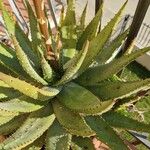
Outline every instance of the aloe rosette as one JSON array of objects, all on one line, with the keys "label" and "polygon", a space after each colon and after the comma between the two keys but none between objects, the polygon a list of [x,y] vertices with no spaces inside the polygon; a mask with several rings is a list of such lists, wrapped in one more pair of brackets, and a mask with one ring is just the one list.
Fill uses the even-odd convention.
[{"label": "aloe rosette", "polygon": [[[130,54],[126,54],[108,61],[111,57],[115,50],[122,46],[128,34],[128,30],[119,35],[115,39],[111,40],[110,38],[115,27],[125,7],[127,2],[125,3],[111,21],[99,32],[98,31],[102,14],[102,5],[93,20],[86,26],[85,24],[86,6],[79,22],[76,21],[75,16],[74,0],[69,0],[67,7],[66,14],[62,11],[60,22],[57,28],[57,32],[53,34],[46,18],[46,11],[42,10],[41,16],[36,9],[36,14],[27,0],[25,2],[29,17],[29,35],[25,34],[21,27],[11,14],[6,9],[2,1],[0,3],[3,18],[8,35],[13,44],[12,47],[1,42],[0,49],[0,135],[10,135],[4,142],[0,143],[0,149],[6,150],[35,149],[37,150],[43,147],[48,150],[75,150],[87,148],[90,150],[95,149],[91,140],[93,136],[97,138],[114,150],[124,149],[128,149],[116,130],[120,129],[126,129],[146,132],[150,132],[150,125],[130,118],[124,115],[118,111],[123,102],[130,102],[138,96],[137,92],[150,90],[150,79],[135,81],[124,81],[117,76],[120,71],[136,58],[149,51],[150,47],[143,48]],[[43,33],[48,33],[49,38]],[[128,101],[124,100],[128,97]],[[43,29],[48,24],[47,28]]]}]

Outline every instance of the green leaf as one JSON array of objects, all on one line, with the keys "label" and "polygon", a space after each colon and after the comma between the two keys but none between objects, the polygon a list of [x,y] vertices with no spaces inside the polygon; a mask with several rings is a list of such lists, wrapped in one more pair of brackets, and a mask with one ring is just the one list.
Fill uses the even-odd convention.
[{"label": "green leaf", "polygon": [[74,57],[74,56],[76,53],[76,42],[77,38],[76,27],[75,10],[75,0],[69,0],[68,3],[68,5],[66,15],[63,22],[62,23],[61,32],[60,30],[61,34],[62,42],[63,46],[62,48],[61,57],[60,55],[61,62],[63,65],[69,60]]},{"label": "green leaf", "polygon": [[119,113],[110,111],[111,112],[108,112],[102,115],[102,116],[105,120],[107,122],[112,126],[116,128],[118,128],[130,130],[145,132],[149,132],[150,134],[150,124],[146,124],[133,119],[123,115]]},{"label": "green leaf", "polygon": [[14,113],[18,113],[21,112],[26,113],[30,112],[35,111],[43,107],[45,105],[40,105],[33,102],[36,102],[32,99],[26,96],[20,96],[20,97],[13,99],[10,100],[5,102],[0,102],[0,110],[7,111]]},{"label": "green leaf", "polygon": [[39,62],[33,50],[32,49],[31,44],[28,38],[18,24],[13,18],[9,12],[8,12],[6,7],[2,1],[0,3],[0,7],[2,11],[2,16],[4,20],[5,26],[6,24],[7,31],[11,37],[11,35],[12,35],[16,37],[17,41],[19,42],[19,44],[24,51],[28,56],[33,63],[38,69],[39,67]]},{"label": "green leaf", "polygon": [[8,98],[16,98],[21,95],[20,94],[18,91],[17,91],[11,88],[5,87],[1,87],[0,85],[0,100]]},{"label": "green leaf", "polygon": [[14,89],[17,90],[25,95],[30,97],[36,100],[37,99],[42,101],[51,99],[52,98],[59,93],[60,90],[55,88],[47,87],[46,87],[42,89],[41,89],[30,84],[17,78],[15,78],[0,72],[0,80],[4,81],[7,84]]},{"label": "green leaf", "polygon": [[24,70],[25,70],[28,75],[30,75],[30,77],[34,79],[38,82],[44,85],[48,85],[48,83],[41,77],[39,75],[36,71],[31,64],[31,63],[28,58],[28,56],[27,56],[19,45],[15,37],[14,36],[12,37],[16,52],[16,54],[20,64]]},{"label": "green leaf", "polygon": [[49,104],[47,107],[40,110],[36,112],[31,113],[27,119],[19,129],[7,139],[2,143],[0,145],[0,149],[6,149],[4,150],[15,149],[21,149],[25,147],[33,142],[41,136],[49,127],[53,122],[55,118],[54,114],[52,114],[51,108]]},{"label": "green leaf", "polygon": [[88,138],[77,137],[73,136],[71,148],[73,150],[95,150],[95,148],[92,142],[92,139]]},{"label": "green leaf", "polygon": [[83,85],[94,85],[94,84],[106,79],[110,78],[111,77],[115,74],[116,74],[126,66],[134,60],[143,54],[149,51],[150,51],[150,47],[148,47],[138,50],[136,50],[136,51],[128,55],[123,56],[117,59],[116,59],[108,64],[104,65],[100,65],[95,67],[92,67],[86,70],[86,72],[85,72],[79,77],[78,82]]},{"label": "green leaf", "polygon": [[[14,131],[19,127],[20,127],[22,123],[23,123],[27,116],[27,115],[24,114],[24,115],[17,116],[12,119],[8,122],[7,122],[4,124],[0,126],[0,134],[3,135],[8,135]],[[10,115],[9,117],[11,117]]]},{"label": "green leaf", "polygon": [[88,40],[85,45],[84,47],[83,45],[83,48],[75,57],[70,60],[71,61],[69,65],[69,66],[60,80],[61,81],[59,81],[55,84],[58,85],[65,84],[65,83],[70,81],[71,80],[76,76],[78,75],[76,74],[80,74],[81,70],[80,72],[80,68],[82,64],[82,63],[84,60],[88,51],[89,44]]},{"label": "green leaf", "polygon": [[[77,45],[77,50],[81,50],[85,42],[88,40],[90,41],[94,39],[92,38],[95,38],[96,34],[97,36],[99,26],[101,23],[100,24],[100,19],[102,16],[102,11],[103,5],[102,5],[96,15],[93,19],[85,29],[82,34],[78,40]],[[83,12],[83,16],[81,18],[81,27],[84,27],[84,23],[85,19],[86,7],[88,6],[86,6]]]},{"label": "green leaf", "polygon": [[88,2],[87,2],[81,16],[79,25],[77,25],[77,32],[78,38],[80,38],[82,34],[85,29],[85,27],[86,23],[85,25],[86,21],[85,23],[86,19],[87,7]]},{"label": "green leaf", "polygon": [[75,25],[76,24],[75,13],[75,0],[69,0],[67,6],[66,16],[65,16],[62,26],[64,26]]},{"label": "green leaf", "polygon": [[48,130],[46,140],[46,150],[69,150],[70,148],[71,140],[72,136],[64,129],[62,127],[56,119],[53,124]]},{"label": "green leaf", "polygon": [[96,132],[96,136],[97,136],[99,140],[106,144],[113,150],[128,150],[128,148],[127,147],[116,133],[100,116],[95,116],[97,117],[86,117],[85,119],[88,125]]},{"label": "green leaf", "polygon": [[101,114],[111,109],[115,103],[115,101],[113,100],[106,101],[104,102],[102,101],[97,97],[89,91],[86,89],[74,83],[70,83],[64,87],[60,93],[60,94],[57,95],[57,97],[61,103],[67,107],[68,108],[74,111],[74,112],[81,113],[85,115]]},{"label": "green leaf", "polygon": [[[84,59],[83,63],[81,67],[81,70],[86,70],[92,62],[97,56],[101,51],[104,46],[110,37],[113,30],[118,21],[118,20],[120,17],[126,5],[127,1],[125,3],[118,12],[115,16],[103,29],[97,36],[90,41],[89,49],[85,59]],[[90,29],[91,31],[91,28]]]},{"label": "green leaf", "polygon": [[4,123],[5,124],[11,120],[16,116],[14,115],[10,115],[12,116],[0,116],[0,125],[1,127]]},{"label": "green leaf", "polygon": [[52,69],[44,57],[45,52],[46,48],[43,44],[44,42],[40,33],[40,29],[39,28],[37,19],[28,1],[26,0],[26,3],[29,17],[30,27],[32,42],[32,46],[36,53],[39,58],[40,63],[41,61],[41,66],[43,71],[44,79],[48,81],[51,81],[52,79]]},{"label": "green leaf", "polygon": [[150,79],[147,79],[143,80],[136,81],[120,82],[116,81],[118,82],[105,81],[107,82],[97,84],[92,86],[88,86],[87,88],[94,94],[104,100],[115,99],[121,99],[127,97],[140,91],[145,91],[149,89],[150,89]]},{"label": "green leaf", "polygon": [[66,108],[57,101],[59,100],[55,100],[53,103],[53,108],[57,119],[62,126],[70,133],[74,135],[83,136],[91,136],[95,134],[87,125],[85,122],[84,118],[82,117],[78,114],[74,113],[70,110]]},{"label": "green leaf", "polygon": [[33,143],[22,149],[20,150],[41,150],[45,142],[45,135],[42,135],[42,136],[33,142]]},{"label": "green leaf", "polygon": [[114,53],[116,49],[120,47],[125,40],[128,34],[129,30],[128,28],[127,30],[123,32],[123,33],[118,36],[107,45],[102,49],[100,54],[97,56],[96,61],[101,64],[105,64],[111,57],[113,53]]},{"label": "green leaf", "polygon": [[1,43],[0,44],[0,63],[8,69],[19,76],[20,75],[26,78],[29,78],[29,76],[27,76],[26,72],[23,70],[19,63],[15,53],[15,50],[10,47],[8,47],[8,46]]}]

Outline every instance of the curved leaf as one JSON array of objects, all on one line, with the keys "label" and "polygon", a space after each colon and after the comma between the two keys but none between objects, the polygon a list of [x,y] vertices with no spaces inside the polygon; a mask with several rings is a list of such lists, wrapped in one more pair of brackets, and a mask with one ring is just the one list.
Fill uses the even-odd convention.
[{"label": "curved leaf", "polygon": [[74,76],[77,76],[77,74],[80,74],[81,70],[80,72],[80,68],[82,64],[82,63],[84,60],[88,51],[89,44],[88,40],[85,45],[84,47],[83,45],[83,48],[75,57],[70,60],[71,62],[69,65],[69,66],[60,80],[61,81],[59,81],[55,84],[57,85],[66,84],[64,83],[68,82],[73,79]]},{"label": "curved leaf", "polygon": [[129,29],[127,29],[127,30],[123,32],[123,33],[118,36],[113,40],[106,46],[102,49],[100,54],[97,56],[96,61],[101,64],[103,64],[107,63],[107,62],[111,57],[117,48],[119,48],[125,40],[126,39],[129,32]]},{"label": "curved leaf", "polygon": [[14,113],[17,113],[22,112],[26,113],[30,112],[35,111],[43,107],[45,105],[40,105],[33,102],[36,102],[32,99],[26,96],[20,96],[20,97],[13,99],[10,100],[5,102],[0,102],[0,110],[7,111]]},{"label": "curved leaf", "polygon": [[150,89],[150,79],[147,79],[143,80],[136,81],[120,82],[115,82],[107,81],[103,83],[101,83],[91,86],[87,86],[88,89],[94,94],[104,100],[115,99],[119,99],[127,97],[140,91],[145,91],[149,89]]},{"label": "curved leaf", "polygon": [[102,118],[104,118],[106,122],[107,122],[112,126],[116,128],[119,128],[131,130],[145,132],[149,132],[150,134],[150,124],[146,124],[133,119],[123,115],[119,113],[110,111],[111,112],[108,112],[102,115]]},{"label": "curved leaf", "polygon": [[60,102],[68,108],[76,112],[81,113],[85,115],[101,114],[111,109],[115,103],[115,101],[113,100],[106,101],[104,102],[102,101],[97,97],[89,91],[86,89],[74,83],[69,83],[71,84],[66,85],[60,93],[60,94],[57,95],[57,99],[58,98]]},{"label": "curved leaf", "polygon": [[94,144],[92,143],[92,139],[88,138],[77,137],[73,136],[71,148],[73,150],[95,150]]},{"label": "curved leaf", "polygon": [[117,59],[116,59],[108,64],[104,65],[96,66],[97,67],[92,67],[86,70],[86,72],[85,72],[80,76],[78,80],[80,83],[81,84],[85,85],[89,85],[93,84],[92,85],[96,83],[109,78],[113,75],[117,73],[121,70],[131,62],[136,59],[136,58],[149,51],[150,51],[150,47],[148,47],[138,50],[136,50],[136,51],[128,55],[123,56]]},{"label": "curved leaf", "polygon": [[39,67],[39,63],[37,58],[32,49],[31,44],[28,38],[15,20],[7,10],[3,2],[1,0],[0,2],[0,7],[2,11],[2,16],[4,20],[4,22],[7,28],[7,30],[10,36],[12,35],[15,36],[21,47],[25,52],[36,67]]},{"label": "curved leaf", "polygon": [[128,148],[127,147],[116,133],[100,116],[95,116],[97,117],[86,117],[85,119],[87,123],[96,133],[97,138],[106,144],[113,150],[128,150]]},{"label": "curved leaf", "polygon": [[[83,32],[78,40],[77,45],[77,49],[80,50],[81,50],[85,42],[88,40],[90,41],[97,35],[99,26],[101,24],[100,22],[102,15],[102,13],[103,5],[102,5],[96,15],[93,19],[88,25]],[[81,18],[81,28],[84,28],[85,18],[86,9],[87,5],[86,4],[85,10],[84,8],[83,14]]]},{"label": "curved leaf", "polygon": [[59,93],[59,89],[54,88],[46,87],[42,89],[41,89],[30,84],[17,78],[15,78],[13,77],[0,72],[0,80],[4,81],[7,84],[14,89],[17,90],[25,95],[30,97],[34,99],[42,100],[42,101],[51,99],[53,97]]},{"label": "curved leaf", "polygon": [[16,52],[16,55],[18,59],[20,64],[24,70],[25,70],[27,74],[38,82],[44,85],[48,85],[48,83],[41,77],[39,75],[32,66],[28,58],[28,56],[27,56],[19,45],[18,42],[17,42],[15,37],[14,36],[12,37]]},{"label": "curved leaf", "polygon": [[62,127],[56,119],[53,124],[48,130],[46,140],[46,150],[68,150],[70,149],[71,139],[72,136],[64,129]]},{"label": "curved leaf", "polygon": [[16,116],[14,115],[10,116],[0,116],[0,125],[1,127],[4,123],[5,124],[11,120]]},{"label": "curved leaf", "polygon": [[12,149],[19,149],[23,148],[28,145],[30,144],[41,136],[49,127],[53,122],[55,118],[54,114],[52,114],[50,105],[47,106],[47,107],[40,110],[36,112],[31,113],[27,119],[19,129],[11,136],[2,143],[0,145],[0,149],[7,149],[5,150]]},{"label": "curved leaf", "polygon": [[[0,134],[3,135],[8,135],[14,131],[19,127],[20,127],[22,123],[23,123],[27,116],[28,115],[19,115],[21,116],[17,116],[12,119],[8,122],[0,126]],[[10,115],[9,117],[11,117]]]},{"label": "curved leaf", "polygon": [[103,29],[97,36],[98,37],[93,38],[90,42],[89,49],[87,54],[82,64],[81,69],[81,70],[85,70],[84,71],[90,66],[92,62],[97,56],[101,51],[104,46],[110,37],[113,30],[118,21],[118,20],[120,17],[126,5],[127,1],[125,3],[118,12],[115,16]]},{"label": "curved leaf", "polygon": [[57,101],[59,100],[57,100],[53,102],[53,108],[57,119],[62,126],[68,131],[72,134],[74,135],[85,136],[89,136],[94,135],[94,132],[88,127],[83,118],[84,117],[82,117],[78,114],[74,113],[70,110],[66,108]]},{"label": "curved leaf", "polygon": [[0,44],[0,63],[6,67],[8,69],[14,73],[18,75],[20,75],[24,77],[29,78],[29,77],[26,73],[22,68],[19,63],[16,56],[14,49],[11,48],[6,45],[5,45],[1,43]]}]

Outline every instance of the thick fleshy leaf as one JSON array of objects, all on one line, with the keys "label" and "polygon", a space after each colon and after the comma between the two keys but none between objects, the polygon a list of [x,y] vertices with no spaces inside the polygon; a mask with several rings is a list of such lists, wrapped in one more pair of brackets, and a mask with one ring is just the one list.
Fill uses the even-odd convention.
[{"label": "thick fleshy leaf", "polygon": [[7,139],[2,143],[0,145],[0,149],[7,149],[5,150],[12,149],[20,149],[25,147],[33,142],[37,139],[50,127],[53,122],[55,118],[55,116],[52,112],[50,105],[48,105],[48,106],[36,112],[31,113],[27,119],[19,129]]},{"label": "thick fleshy leaf", "polygon": [[15,37],[14,36],[12,37],[16,52],[16,54],[20,64],[22,67],[30,77],[34,79],[38,82],[44,85],[48,85],[48,84],[36,71],[31,64],[31,63],[28,58],[28,56],[27,56],[19,45]]},{"label": "thick fleshy leaf", "polygon": [[13,99],[10,100],[5,102],[0,102],[0,110],[7,111],[14,113],[17,113],[22,112],[26,113],[30,112],[35,111],[43,107],[45,105],[42,105],[34,103],[35,101],[36,100],[29,98],[31,97],[24,96],[20,96],[20,97]]},{"label": "thick fleshy leaf", "polygon": [[80,74],[81,70],[80,72],[80,68],[82,64],[82,63],[84,60],[88,51],[89,44],[88,40],[85,45],[84,47],[83,45],[83,48],[75,57],[70,60],[71,61],[69,65],[69,66],[60,80],[61,81],[59,81],[55,84],[57,85],[66,84],[64,83],[68,82],[77,76],[77,74]]},{"label": "thick fleshy leaf", "polygon": [[83,11],[80,19],[80,23],[77,27],[78,38],[81,36],[85,28],[85,24],[86,26],[85,22],[86,18],[87,6],[88,3],[86,3],[86,5]]},{"label": "thick fleshy leaf", "polygon": [[12,116],[0,116],[0,125],[1,127],[4,123],[5,124],[11,120],[16,116],[14,115],[10,115]]},{"label": "thick fleshy leaf", "polygon": [[70,148],[71,140],[72,136],[64,129],[63,128],[57,120],[55,120],[52,126],[48,129],[47,133],[46,142],[46,150],[69,150]]},{"label": "thick fleshy leaf", "polygon": [[[126,5],[127,1],[125,3],[118,12],[115,16],[103,29],[97,36],[90,41],[89,49],[87,54],[85,58],[81,67],[82,70],[86,70],[91,64],[92,62],[97,56],[101,51],[104,46],[110,37],[112,32],[120,17]],[[91,31],[91,28],[90,29]]]},{"label": "thick fleshy leaf", "polygon": [[89,91],[86,89],[74,83],[70,83],[64,87],[60,93],[60,94],[57,95],[57,97],[61,103],[67,107],[68,108],[76,112],[81,113],[85,115],[101,114],[111,109],[115,103],[115,101],[114,100],[102,101],[97,97]]},{"label": "thick fleshy leaf", "polygon": [[4,20],[5,26],[6,24],[7,31],[11,37],[11,35],[12,35],[16,37],[16,38],[19,43],[19,44],[28,56],[35,66],[36,65],[38,67],[39,67],[39,63],[37,58],[32,49],[31,44],[28,38],[17,23],[10,14],[7,10],[5,6],[1,0],[0,2],[0,7],[2,11],[2,16]]},{"label": "thick fleshy leaf", "polygon": [[17,90],[25,95],[30,97],[34,99],[42,100],[42,101],[51,99],[52,98],[59,93],[60,90],[55,88],[46,87],[42,89],[41,89],[30,84],[17,78],[15,78],[13,77],[0,72],[0,80],[4,81],[7,84],[14,89]]},{"label": "thick fleshy leaf", "polygon": [[127,30],[118,36],[107,45],[102,49],[101,53],[97,56],[96,61],[97,62],[101,64],[103,64],[107,63],[107,62],[111,57],[117,48],[119,48],[125,40],[128,34],[129,30],[128,28]]},{"label": "thick fleshy leaf", "polygon": [[111,77],[115,74],[119,72],[121,70],[131,62],[143,54],[149,51],[150,51],[150,47],[148,47],[138,50],[136,50],[136,51],[128,55],[123,56],[120,58],[116,59],[108,64],[104,65],[96,66],[97,67],[92,67],[86,70],[86,72],[85,72],[80,76],[78,80],[80,84],[87,85],[94,85],[94,84],[106,79],[110,78]]},{"label": "thick fleshy leaf", "polygon": [[95,148],[92,142],[92,139],[88,138],[77,137],[73,136],[72,140],[71,149],[74,150],[95,150]]},{"label": "thick fleshy leaf", "polygon": [[14,48],[13,50],[10,46],[9,48],[8,46],[1,43],[0,44],[0,63],[6,67],[8,69],[19,76],[20,75],[24,77],[29,78],[29,75],[28,77],[25,71],[24,71],[20,65],[15,53]]},{"label": "thick fleshy leaf", "polygon": [[118,81],[114,82],[108,81],[101,83],[98,84],[96,85],[86,87],[94,94],[104,100],[123,98],[127,97],[140,91],[145,91],[149,89],[150,89],[150,79],[147,79],[143,80],[136,81],[122,82]]},{"label": "thick fleshy leaf", "polygon": [[53,108],[57,119],[62,126],[68,131],[72,134],[74,135],[83,136],[91,136],[95,134],[87,125],[85,122],[84,118],[82,117],[78,114],[74,113],[70,110],[65,107],[58,102],[58,100],[57,100],[53,102]]},{"label": "thick fleshy leaf", "polygon": [[40,33],[40,29],[39,28],[37,19],[28,1],[26,0],[26,3],[29,17],[30,27],[32,42],[32,46],[34,50],[35,50],[40,62],[41,62],[41,66],[43,71],[44,79],[48,81],[51,81],[52,79],[52,69],[44,57],[45,51],[46,49],[43,44],[44,42]]},{"label": "thick fleshy leaf", "polygon": [[[21,125],[24,121],[26,119],[27,115],[20,115],[22,116],[17,116],[12,119],[8,122],[0,126],[0,134],[3,135],[8,135],[17,129],[17,128],[21,126]],[[10,115],[9,117],[11,117]]]},{"label": "thick fleshy leaf", "polygon": [[116,133],[107,123],[108,122],[104,122],[106,121],[104,120],[99,116],[95,116],[97,117],[86,117],[85,119],[88,125],[96,132],[96,136],[97,136],[99,140],[106,144],[113,150],[128,150],[128,148],[127,147]]},{"label": "thick fleshy leaf", "polygon": [[62,44],[63,44],[62,52],[60,57],[61,59],[61,63],[64,64],[69,60],[71,59],[69,58],[73,58],[76,53],[76,42],[77,38],[76,27],[75,10],[75,0],[69,0],[68,3],[68,5],[66,15],[62,24],[61,31]]},{"label": "thick fleshy leaf", "polygon": [[133,119],[123,115],[124,114],[117,113],[119,112],[115,112],[109,111],[111,112],[108,112],[102,115],[102,116],[105,120],[107,122],[112,126],[116,128],[118,128],[130,130],[145,132],[149,132],[150,134],[150,124],[146,124]]},{"label": "thick fleshy leaf", "polygon": [[8,98],[16,98],[22,94],[17,91],[11,88],[5,87],[1,87],[0,85],[0,100]]},{"label": "thick fleshy leaf", "polygon": [[[93,19],[85,29],[82,34],[78,40],[77,45],[77,50],[81,50],[84,44],[87,40],[91,41],[94,37],[95,39],[96,34],[97,36],[99,25],[101,24],[100,21],[100,20],[102,16],[102,11],[103,5],[102,5],[96,15]],[[81,18],[81,27],[84,28],[85,24],[84,25],[85,21],[85,17],[86,9],[87,6],[86,6],[83,12],[83,16]]]},{"label": "thick fleshy leaf", "polygon": [[20,150],[41,150],[45,142],[45,134],[43,135],[39,138],[33,142],[33,143],[22,149]]}]

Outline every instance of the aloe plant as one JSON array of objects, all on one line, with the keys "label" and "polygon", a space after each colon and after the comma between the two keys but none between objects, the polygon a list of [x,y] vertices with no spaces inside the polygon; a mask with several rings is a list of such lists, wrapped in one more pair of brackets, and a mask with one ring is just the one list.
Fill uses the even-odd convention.
[{"label": "aloe plant", "polygon": [[48,150],[70,150],[84,149],[86,148],[90,150],[94,149],[91,138],[95,137],[105,143],[113,150],[124,150],[128,149],[121,137],[118,133],[118,129],[126,130],[126,129],[146,132],[150,132],[150,124],[146,124],[130,118],[120,113],[123,103],[128,103],[140,95],[136,94],[141,91],[146,91],[150,89],[150,79],[135,81],[124,81],[117,76],[117,73],[131,62],[144,53],[150,51],[150,46],[114,59],[108,63],[108,60],[116,49],[120,47],[125,40],[128,34],[128,30],[121,34],[115,40],[110,41],[111,35],[125,7],[127,2],[125,3],[111,21],[98,33],[100,23],[99,21],[102,16],[102,5],[93,20],[86,27],[85,23],[86,6],[82,14],[80,22],[75,21],[75,13],[74,0],[69,0],[66,15],[62,12],[59,25],[55,34],[52,32],[42,1],[34,1],[35,13],[28,1],[24,1],[29,15],[29,25],[30,35],[25,34],[18,23],[5,7],[1,0],[0,5],[4,22],[7,30],[8,35],[13,44],[10,46],[1,43],[0,48],[0,135],[10,135],[4,142],[0,143],[0,149],[6,150],[35,149],[37,150],[43,147]]}]

